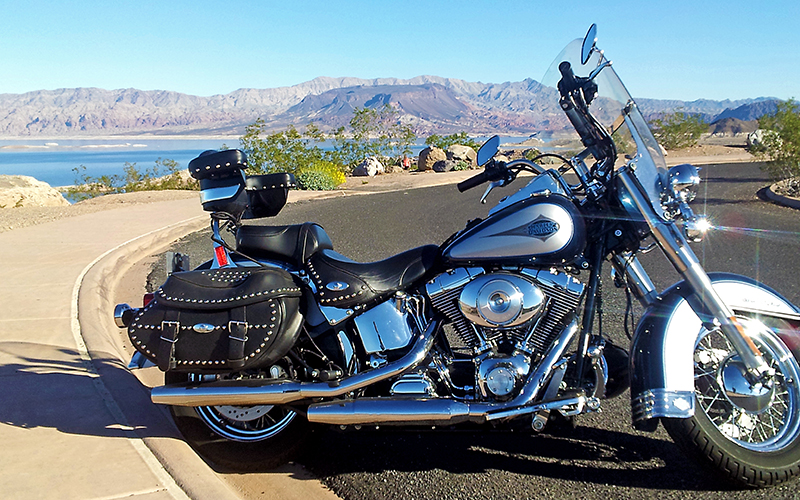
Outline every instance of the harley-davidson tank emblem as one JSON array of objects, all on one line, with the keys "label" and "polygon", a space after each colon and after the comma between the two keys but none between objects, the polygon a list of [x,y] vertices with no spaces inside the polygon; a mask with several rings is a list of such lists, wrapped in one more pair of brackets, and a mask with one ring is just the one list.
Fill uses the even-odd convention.
[{"label": "harley-davidson tank emblem", "polygon": [[544,240],[557,233],[560,227],[558,223],[548,219],[540,218],[533,222],[527,226],[528,235],[534,237]]}]

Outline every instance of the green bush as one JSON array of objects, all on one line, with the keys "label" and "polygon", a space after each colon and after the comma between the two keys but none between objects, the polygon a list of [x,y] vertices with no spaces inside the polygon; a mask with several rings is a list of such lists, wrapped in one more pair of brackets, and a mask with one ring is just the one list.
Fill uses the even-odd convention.
[{"label": "green bush", "polygon": [[683,148],[697,145],[699,139],[702,133],[708,131],[708,126],[699,115],[691,115],[680,111],[676,111],[650,121],[650,125],[656,138],[663,147],[669,150]]},{"label": "green bush", "polygon": [[346,179],[344,174],[338,166],[328,161],[320,160],[305,168],[296,175],[296,180],[300,189],[309,190],[333,190],[339,185],[345,182]]},{"label": "green bush", "polygon": [[462,160],[458,160],[456,164],[453,169],[453,170],[457,171],[470,170],[473,166],[468,162]]},{"label": "green bush", "polygon": [[[779,103],[775,113],[766,115],[759,119],[759,128],[765,131],[760,147],[754,152],[768,161],[764,165],[764,169],[776,180],[788,179],[793,180],[800,179],[800,107],[792,99]],[[797,186],[797,182],[788,182],[789,185]]]}]

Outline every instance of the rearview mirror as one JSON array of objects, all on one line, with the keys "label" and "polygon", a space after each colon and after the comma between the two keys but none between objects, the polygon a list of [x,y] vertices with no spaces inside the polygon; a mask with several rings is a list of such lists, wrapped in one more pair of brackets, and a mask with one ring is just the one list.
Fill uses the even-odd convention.
[{"label": "rearview mirror", "polygon": [[596,46],[597,36],[597,28],[596,24],[592,24],[587,33],[583,41],[581,51],[581,63],[585,65],[594,51]]},{"label": "rearview mirror", "polygon": [[499,147],[500,139],[498,135],[495,135],[490,138],[482,145],[477,153],[477,165],[482,166],[488,162],[497,152]]}]

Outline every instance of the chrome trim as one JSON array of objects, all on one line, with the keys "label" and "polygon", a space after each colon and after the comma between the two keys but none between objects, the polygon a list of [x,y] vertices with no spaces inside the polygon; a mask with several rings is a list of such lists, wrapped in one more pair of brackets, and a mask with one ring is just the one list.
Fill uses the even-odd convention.
[{"label": "chrome trim", "polygon": [[228,199],[234,197],[242,187],[239,183],[234,185],[201,190],[200,195],[201,203],[211,202]]},{"label": "chrome trim", "polygon": [[331,383],[312,383],[288,381],[278,382],[260,379],[215,382],[200,384],[186,384],[156,387],[151,390],[151,400],[157,404],[166,404],[176,406],[203,406],[236,405],[245,406],[269,404],[285,404],[305,399],[340,396],[386,379],[397,376],[415,367],[425,359],[433,344],[435,334],[439,329],[440,323],[434,319],[425,331],[417,335],[414,344],[408,353],[398,360],[387,364],[379,368],[359,373]]},{"label": "chrome trim", "polygon": [[307,413],[308,422],[335,425],[368,425],[372,424],[389,425],[452,425],[466,422],[483,423],[501,418],[515,418],[543,411],[558,411],[567,416],[579,414],[597,407],[596,399],[580,395],[519,408],[511,408],[510,404],[499,405],[495,404],[461,402],[450,399],[371,398],[362,398],[354,400],[326,402],[309,405]]},{"label": "chrome trim", "polygon": [[458,305],[461,312],[472,322],[485,327],[510,327],[522,325],[543,313],[546,298],[541,289],[529,280],[517,275],[502,273],[495,273],[481,276],[473,280],[464,287],[459,297]]},{"label": "chrome trim", "polygon": [[673,391],[666,389],[650,389],[633,397],[631,405],[633,423],[637,422],[649,420],[656,417],[679,418],[687,418],[694,415],[694,391]]},{"label": "chrome trim", "polygon": [[394,382],[390,390],[390,395],[407,395],[430,396],[436,396],[435,387],[432,381],[424,374],[413,373],[404,375]]},{"label": "chrome trim", "polygon": [[[711,281],[680,231],[674,223],[667,223],[657,216],[649,200],[645,197],[633,175],[626,169],[620,169],[617,174],[635,206],[644,216],[656,241],[665,255],[694,291],[698,301],[719,323],[722,330],[740,355],[751,376],[756,380],[770,373],[770,369],[753,342],[736,321],[730,308],[726,305],[712,286]],[[702,310],[696,312],[702,315]]]},{"label": "chrome trim", "polygon": [[335,326],[347,319],[351,317],[355,312],[351,309],[343,309],[331,306],[319,305],[320,311],[331,326]]},{"label": "chrome trim", "polygon": [[407,346],[413,337],[409,317],[405,310],[399,312],[394,300],[388,300],[357,316],[354,321],[366,353],[369,354],[403,348]]},{"label": "chrome trim", "polygon": [[519,393],[517,397],[510,401],[509,406],[514,407],[520,407],[528,405],[532,403],[546,386],[558,363],[566,351],[568,346],[579,330],[577,320],[573,319],[562,331],[556,340],[553,342],[544,358],[540,361],[536,369],[528,378]]},{"label": "chrome trim", "polygon": [[115,306],[114,313],[114,321],[116,326],[120,328],[125,328],[136,313],[137,310],[133,308],[126,303],[120,303]]},{"label": "chrome trim", "polygon": [[[493,215],[503,209],[516,203],[535,196],[548,196],[555,193],[565,196],[570,196],[559,182],[553,178],[553,171],[547,171],[537,175],[525,186],[515,193],[500,200],[489,212],[489,216]],[[525,164],[535,165],[529,161]],[[511,166],[511,163],[506,166]],[[541,167],[535,167],[541,169]]]},{"label": "chrome trim", "polygon": [[628,286],[631,291],[644,307],[646,307],[655,302],[658,296],[658,291],[646,272],[636,255],[629,252],[625,252],[620,254],[615,254],[612,261],[612,264],[616,270],[624,274]]}]

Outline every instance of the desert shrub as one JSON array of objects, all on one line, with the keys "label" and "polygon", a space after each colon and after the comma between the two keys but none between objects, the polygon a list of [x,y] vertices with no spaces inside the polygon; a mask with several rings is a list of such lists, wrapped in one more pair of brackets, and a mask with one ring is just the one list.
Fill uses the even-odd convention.
[{"label": "desert shrub", "polygon": [[[792,185],[797,187],[800,177],[800,108],[797,103],[790,99],[779,103],[776,111],[759,119],[759,127],[765,131],[760,147],[754,151],[757,155],[767,160],[763,168],[776,180],[789,179],[795,182],[787,182],[790,190]],[[795,187],[795,192],[790,194],[796,195],[798,191]]]},{"label": "desert shrub", "polygon": [[298,131],[295,127],[291,126],[286,130],[271,133],[267,133],[267,123],[259,117],[254,123],[247,126],[244,134],[240,139],[240,147],[247,154],[249,174],[263,174],[285,172],[297,175],[306,165],[310,165],[323,159],[323,151],[318,145],[324,140],[324,136],[314,124],[310,123],[303,132]]},{"label": "desert shrub", "polygon": [[708,131],[708,126],[702,119],[700,115],[693,115],[685,113],[681,111],[676,111],[650,121],[650,125],[656,138],[663,147],[667,149],[677,149],[697,145],[699,139],[702,133]]},{"label": "desert shrub", "polygon": [[445,136],[440,136],[436,134],[432,134],[426,139],[425,144],[429,146],[433,146],[445,150],[452,145],[461,145],[470,147],[477,152],[481,145],[474,140],[468,137],[467,132],[460,132]]},{"label": "desert shrub", "polygon": [[458,160],[453,168],[454,171],[457,171],[470,170],[472,167],[470,163],[463,160]]},{"label": "desert shrub", "polygon": [[343,165],[346,172],[350,172],[367,157],[397,158],[411,153],[411,146],[417,138],[412,128],[400,121],[399,111],[388,104],[381,107],[371,108],[366,107],[354,109],[349,125],[349,129],[340,126],[333,134],[333,148],[328,157],[329,161]]},{"label": "desert shrub", "polygon": [[124,175],[104,175],[96,177],[88,176],[84,164],[72,169],[75,174],[74,186],[67,188],[65,194],[68,199],[78,201],[108,194],[116,194],[140,191],[163,190],[194,190],[199,189],[199,182],[190,177],[187,172],[182,172],[177,161],[158,158],[151,169],[140,170],[135,163],[125,162],[123,169]]},{"label": "desert shrub", "polygon": [[301,170],[296,176],[296,180],[300,189],[309,190],[333,190],[339,185],[345,182],[345,175],[339,167],[333,163],[325,160],[320,160]]}]

